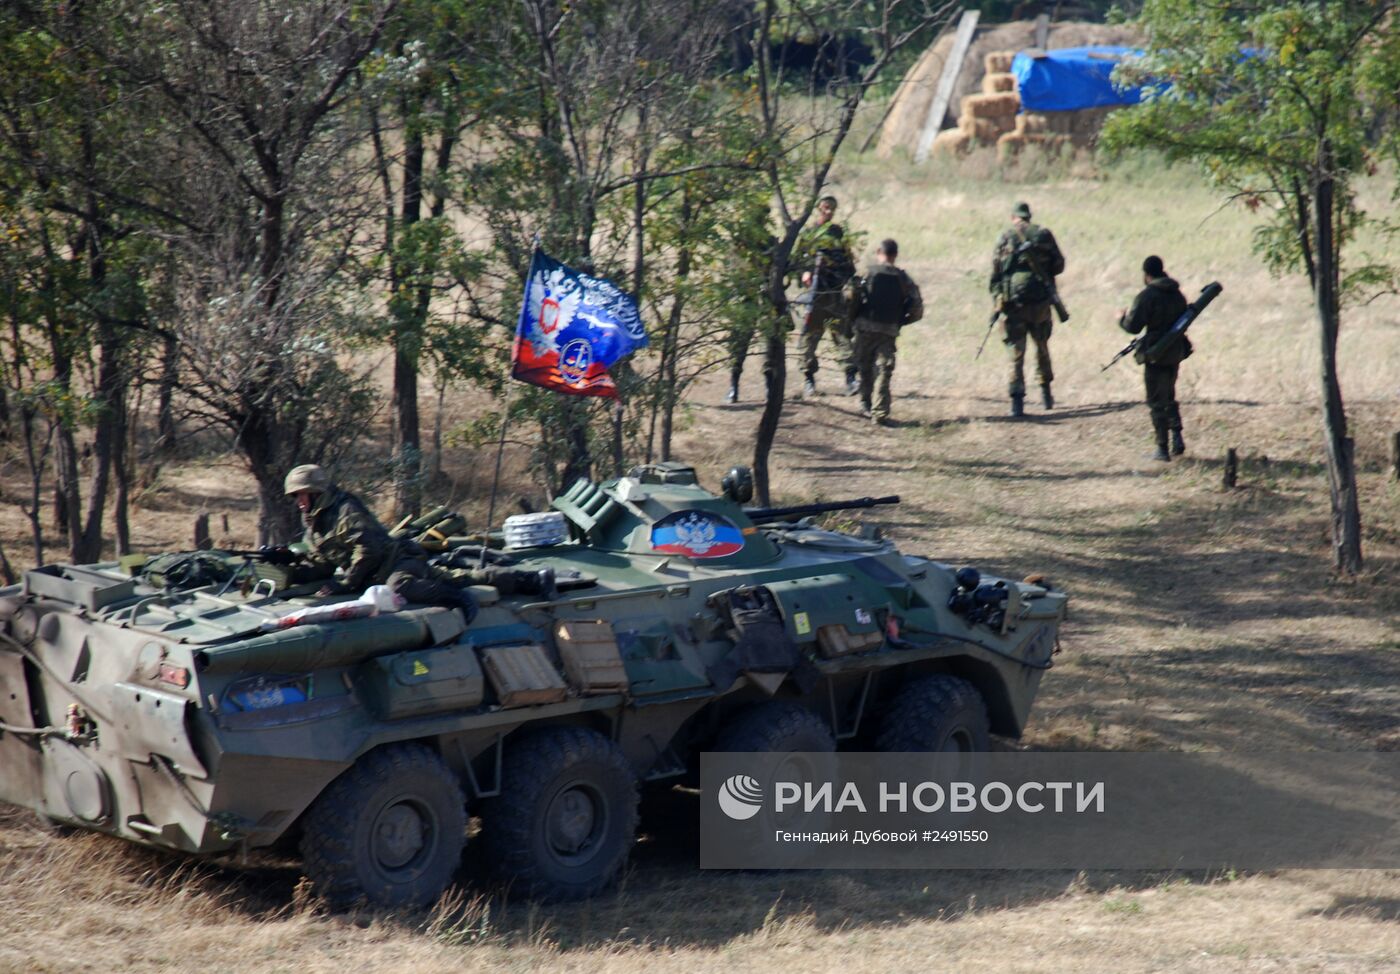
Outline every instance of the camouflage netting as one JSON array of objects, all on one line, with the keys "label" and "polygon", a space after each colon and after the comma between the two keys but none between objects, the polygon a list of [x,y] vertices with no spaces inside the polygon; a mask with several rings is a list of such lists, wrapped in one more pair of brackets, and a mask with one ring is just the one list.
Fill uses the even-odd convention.
[{"label": "camouflage netting", "polygon": [[[1020,107],[1009,65],[1015,53],[1035,46],[1034,21],[1022,21],[980,28],[968,49],[935,145],[935,152],[963,152],[977,145],[996,145],[1003,155],[1016,152],[1028,142],[1047,142],[1052,145],[1083,144],[1096,134],[1108,109],[1026,116],[1016,114]],[[913,157],[930,110],[940,75],[953,47],[954,34],[950,31],[941,36],[921,57],[904,77],[880,132],[876,153],[886,159],[900,148]],[[1066,22],[1050,26],[1047,49],[1097,45],[1133,45],[1140,40],[1129,27],[1118,25]]]}]

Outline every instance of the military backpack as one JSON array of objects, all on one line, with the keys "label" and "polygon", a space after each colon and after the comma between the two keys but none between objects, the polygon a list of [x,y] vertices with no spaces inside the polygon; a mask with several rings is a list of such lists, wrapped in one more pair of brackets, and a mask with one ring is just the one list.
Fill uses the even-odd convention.
[{"label": "military backpack", "polygon": [[924,313],[921,295],[918,288],[902,270],[885,264],[874,269],[863,278],[854,278],[849,286],[847,298],[852,317],[860,317],[875,323],[892,326],[902,326],[920,320]]}]

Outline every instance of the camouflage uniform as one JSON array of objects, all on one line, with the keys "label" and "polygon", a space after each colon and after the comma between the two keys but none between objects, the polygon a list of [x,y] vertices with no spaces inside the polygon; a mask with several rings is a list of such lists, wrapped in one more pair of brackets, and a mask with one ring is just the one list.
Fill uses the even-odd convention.
[{"label": "camouflage uniform", "polygon": [[1052,404],[1049,388],[1054,376],[1048,343],[1053,330],[1052,303],[1043,293],[1049,289],[1037,285],[1038,274],[1032,267],[1032,256],[1017,251],[1025,241],[1032,241],[1035,250],[1034,261],[1040,265],[1039,270],[1051,280],[1063,270],[1064,261],[1051,231],[1031,223],[1007,228],[999,237],[993,255],[990,291],[1001,300],[1004,309],[1003,340],[1010,350],[1011,365],[1008,390],[1013,402],[1013,412],[1019,415],[1019,405],[1025,394],[1024,364],[1028,336],[1035,344],[1037,379],[1043,390],[1047,407]]},{"label": "camouflage uniform", "polygon": [[362,592],[371,585],[384,584],[410,602],[463,608],[469,619],[475,614],[475,605],[469,593],[427,564],[423,551],[414,541],[393,538],[356,495],[333,485],[317,497],[311,509],[303,516],[304,532],[303,540],[308,548],[307,562],[314,568],[344,571],[340,586],[347,592]]},{"label": "camouflage uniform", "polygon": [[[878,321],[863,309],[863,313],[857,315],[854,322],[854,355],[859,375],[861,404],[874,421],[883,424],[889,419],[891,404],[891,381],[896,362],[896,342],[904,322]],[[877,263],[870,265],[865,276],[867,282],[875,274],[898,274],[906,312],[901,318],[907,317],[908,309],[917,303],[922,316],[922,303],[917,286],[904,271],[890,263]]]},{"label": "camouflage uniform", "polygon": [[805,234],[800,245],[800,258],[814,276],[810,293],[811,303],[799,331],[804,378],[813,383],[818,369],[818,347],[823,334],[829,327],[832,342],[835,347],[835,359],[842,369],[848,384],[854,380],[856,371],[851,342],[852,333],[842,289],[855,263],[844,240],[844,232],[838,223],[828,222],[814,227]]},{"label": "camouflage uniform", "polygon": [[1131,334],[1146,332],[1136,357],[1144,367],[1146,395],[1160,458],[1165,458],[1169,433],[1176,434],[1172,452],[1181,453],[1185,449],[1181,444],[1182,424],[1175,389],[1180,364],[1193,350],[1184,333],[1171,341],[1148,362],[1144,354],[1175,322],[1186,311],[1188,304],[1176,281],[1166,275],[1152,279],[1138,295],[1129,311],[1119,322],[1120,327]]}]

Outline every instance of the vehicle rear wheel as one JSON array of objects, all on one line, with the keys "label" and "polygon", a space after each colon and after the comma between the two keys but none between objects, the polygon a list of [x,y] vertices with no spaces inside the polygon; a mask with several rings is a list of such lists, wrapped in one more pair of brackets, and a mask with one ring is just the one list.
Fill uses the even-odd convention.
[{"label": "vehicle rear wheel", "polygon": [[500,795],[484,802],[481,809],[483,854],[495,874],[524,895],[541,900],[571,900],[595,896],[615,880],[635,843],[638,815],[637,777],[619,748],[605,736],[583,728],[555,727],[536,732],[506,746]]},{"label": "vehicle rear wheel", "polygon": [[755,705],[742,712],[718,737],[713,750],[723,752],[779,753],[784,752],[831,752],[835,750],[835,739],[825,722],[813,712],[789,701],[767,701]]},{"label": "vehicle rear wheel", "polygon": [[418,907],[437,899],[460,865],[466,827],[465,803],[458,779],[437,753],[422,745],[396,743],[367,753],[323,791],[303,818],[302,850],[305,872],[321,895],[338,907],[363,899],[377,907]]},{"label": "vehicle rear wheel", "polygon": [[990,745],[988,717],[984,701],[973,685],[964,679],[948,675],[934,675],[913,680],[896,694],[881,723],[876,742],[877,750],[900,752],[986,752]]}]

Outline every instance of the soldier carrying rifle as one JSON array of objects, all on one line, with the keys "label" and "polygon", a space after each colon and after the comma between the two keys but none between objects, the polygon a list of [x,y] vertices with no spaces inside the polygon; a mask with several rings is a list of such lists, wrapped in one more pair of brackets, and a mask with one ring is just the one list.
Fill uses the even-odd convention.
[{"label": "soldier carrying rifle", "polygon": [[1030,222],[1031,212],[1027,202],[1017,202],[1012,211],[1011,225],[998,239],[993,255],[990,290],[1003,316],[1004,342],[1010,349],[1012,362],[1009,389],[1012,417],[1023,417],[1025,392],[1024,367],[1027,335],[1035,342],[1037,375],[1045,408],[1053,408],[1054,400],[1051,390],[1053,373],[1048,344],[1053,328],[1052,307],[1063,323],[1070,315],[1060,300],[1054,280],[1064,269],[1064,259],[1051,231]]},{"label": "soldier carrying rifle", "polygon": [[1166,463],[1172,455],[1181,455],[1185,449],[1179,403],[1176,398],[1176,385],[1180,363],[1193,352],[1191,343],[1184,333],[1173,336],[1169,334],[1189,307],[1177,282],[1167,275],[1161,258],[1152,254],[1142,264],[1144,288],[1136,297],[1131,308],[1120,312],[1118,324],[1129,334],[1145,333],[1135,352],[1135,360],[1143,365],[1146,394],[1155,436],[1156,450],[1152,458]]}]

